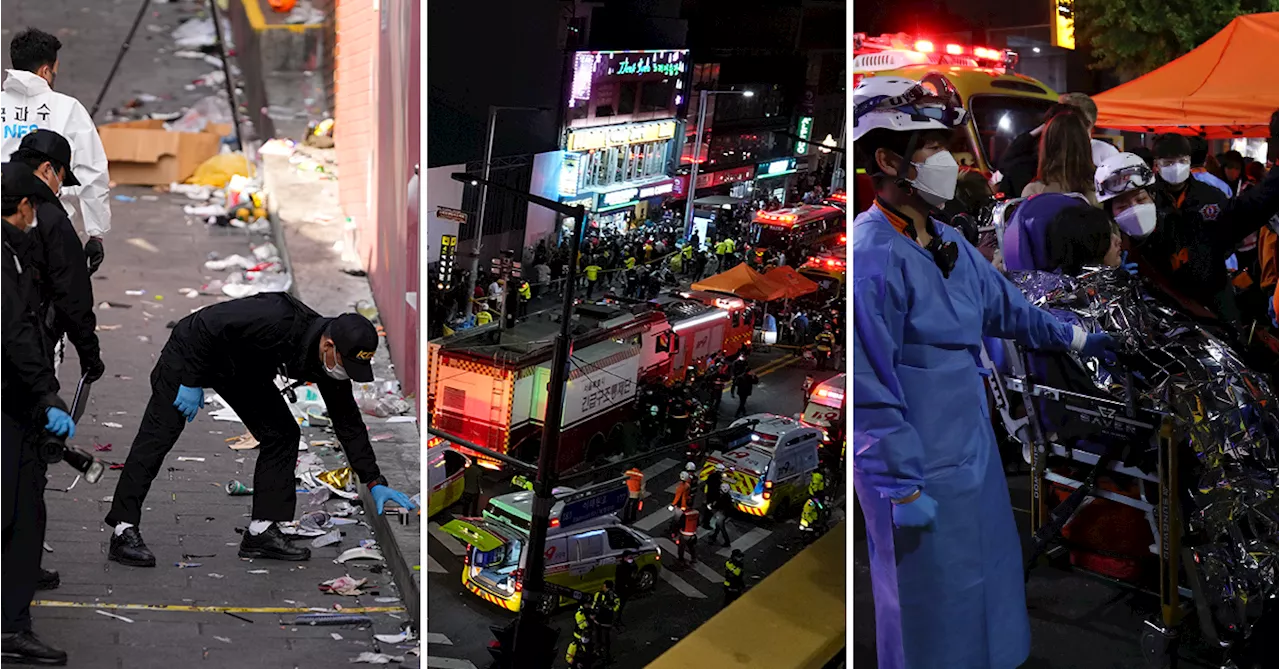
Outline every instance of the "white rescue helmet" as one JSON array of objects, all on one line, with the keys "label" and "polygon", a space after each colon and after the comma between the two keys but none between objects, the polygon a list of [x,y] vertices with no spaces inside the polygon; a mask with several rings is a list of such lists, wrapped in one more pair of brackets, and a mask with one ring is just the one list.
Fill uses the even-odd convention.
[{"label": "white rescue helmet", "polygon": [[696,466],[694,462],[691,461],[686,463],[685,470],[689,472],[692,472],[696,470]]},{"label": "white rescue helmet", "polygon": [[680,480],[686,482],[690,480],[691,476],[689,472],[681,472],[680,476]]},{"label": "white rescue helmet", "polygon": [[1101,203],[1111,199],[1125,192],[1147,188],[1155,183],[1154,171],[1136,154],[1122,152],[1108,158],[1096,168],[1095,177],[1096,201]]},{"label": "white rescue helmet", "polygon": [[949,130],[963,123],[966,117],[965,110],[932,94],[917,82],[906,78],[890,76],[864,78],[853,91],[854,125],[853,138],[855,142],[867,133],[877,129],[885,129],[898,132],[912,132],[926,130]]}]

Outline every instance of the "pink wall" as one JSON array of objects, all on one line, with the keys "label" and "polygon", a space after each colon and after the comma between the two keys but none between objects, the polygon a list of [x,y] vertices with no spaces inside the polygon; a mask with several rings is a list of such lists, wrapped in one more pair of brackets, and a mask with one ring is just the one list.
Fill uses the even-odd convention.
[{"label": "pink wall", "polygon": [[420,1],[384,2],[376,13],[370,0],[339,0],[337,7],[338,47],[336,51],[335,140],[339,165],[339,196],[345,213],[356,224],[356,250],[367,272],[396,371],[406,395],[418,396],[418,265],[417,220],[411,216],[409,182],[419,158],[420,75],[418,26]]}]

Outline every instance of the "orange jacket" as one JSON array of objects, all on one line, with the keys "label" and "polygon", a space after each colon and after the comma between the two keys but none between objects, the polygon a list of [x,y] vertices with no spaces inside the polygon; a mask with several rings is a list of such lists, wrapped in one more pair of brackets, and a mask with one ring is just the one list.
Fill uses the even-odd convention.
[{"label": "orange jacket", "polygon": [[685,481],[681,481],[678,485],[672,503],[674,507],[683,509],[691,505],[691,487],[689,483]]},{"label": "orange jacket", "polygon": [[691,537],[696,535],[699,526],[700,512],[696,509],[691,509],[685,512],[684,521],[684,525],[681,531],[681,535]]},{"label": "orange jacket", "polygon": [[627,485],[629,492],[629,496],[634,498],[639,496],[643,493],[645,477],[642,471],[633,467],[625,472],[627,479]]}]

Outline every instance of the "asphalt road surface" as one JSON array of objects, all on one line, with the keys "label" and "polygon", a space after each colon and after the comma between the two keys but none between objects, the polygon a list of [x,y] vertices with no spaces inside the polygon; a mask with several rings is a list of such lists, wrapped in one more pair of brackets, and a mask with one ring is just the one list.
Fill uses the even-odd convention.
[{"label": "asphalt road surface", "polygon": [[[623,616],[626,625],[614,630],[612,647],[615,660],[611,667],[629,669],[642,668],[718,611],[721,603],[723,565],[729,550],[705,542],[700,545],[697,564],[677,570],[663,569],[657,587],[629,602]],[[438,530],[451,517],[448,510],[430,522],[427,556],[428,585],[427,655],[423,666],[445,669],[470,669],[487,667],[491,659],[485,648],[491,639],[488,625],[510,621],[516,616],[467,592],[461,583],[463,544]],[[796,554],[798,516],[775,520],[739,516],[730,520],[729,529],[733,547],[745,551],[747,584],[754,584]],[[788,416],[803,411],[801,385],[806,374],[812,373],[819,382],[835,373],[814,371],[802,361],[783,362],[777,348],[773,354],[755,354],[753,362],[761,381],[748,404],[749,412],[769,411]],[[678,452],[642,464],[650,496],[633,527],[657,537],[669,516],[666,509],[682,468]],[[571,637],[572,609],[563,609],[552,618],[551,624],[560,629],[559,658]],[[505,476],[486,479],[485,496],[512,491]],[[726,395],[721,408],[720,426],[727,426],[738,403]],[[833,494],[833,524],[843,517],[844,490],[836,489]],[[663,565],[675,565],[675,546],[665,539],[657,539],[663,550]],[[573,481],[575,487],[585,486],[585,482]]]}]

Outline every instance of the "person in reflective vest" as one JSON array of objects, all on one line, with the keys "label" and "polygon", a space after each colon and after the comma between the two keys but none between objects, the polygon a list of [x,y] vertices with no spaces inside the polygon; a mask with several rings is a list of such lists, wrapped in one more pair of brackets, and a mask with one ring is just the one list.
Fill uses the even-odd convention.
[{"label": "person in reflective vest", "polygon": [[825,493],[825,480],[823,474],[818,471],[814,471],[811,476],[811,479],[808,488],[808,493],[810,497],[819,497]]},{"label": "person in reflective vest", "polygon": [[685,510],[683,526],[680,531],[678,561],[685,562],[685,553],[689,555],[689,564],[696,560],[697,532],[700,521],[700,511],[696,508],[691,506]]},{"label": "person in reflective vest", "polygon": [[628,499],[623,514],[622,520],[624,524],[629,524],[635,521],[645,493],[645,474],[639,469],[633,466],[624,473],[628,489]]},{"label": "person in reflective vest", "polygon": [[620,611],[621,603],[612,580],[606,580],[603,585],[603,589],[593,595],[591,606],[596,627],[596,638],[598,651],[603,654],[606,663],[611,661],[611,631]]},{"label": "person in reflective vest", "polygon": [[806,533],[815,533],[818,529],[819,522],[821,517],[822,508],[819,500],[812,497],[806,501],[801,515],[800,522],[800,529]]},{"label": "person in reflective vest", "polygon": [[742,595],[745,585],[743,566],[743,554],[741,550],[734,549],[725,564],[725,569],[723,585],[724,593],[722,608],[726,607]]},{"label": "person in reflective vest", "polygon": [[574,637],[567,650],[565,659],[571,669],[587,669],[592,666],[592,662],[595,652],[591,645],[592,634],[590,617],[588,613],[587,604],[582,604],[575,613],[575,624]]},{"label": "person in reflective vest", "polygon": [[531,285],[526,281],[522,281],[518,291],[519,300],[517,306],[517,314],[520,318],[526,316],[528,311],[528,303],[532,297]]}]

